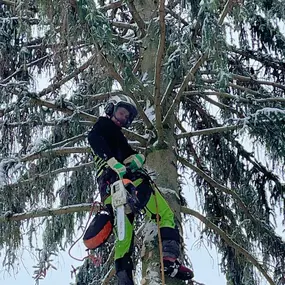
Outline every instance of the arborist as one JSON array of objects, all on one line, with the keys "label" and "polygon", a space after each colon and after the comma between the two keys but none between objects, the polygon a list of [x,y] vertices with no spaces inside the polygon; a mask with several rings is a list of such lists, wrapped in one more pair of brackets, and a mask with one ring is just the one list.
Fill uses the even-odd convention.
[{"label": "arborist", "polygon": [[[162,245],[164,272],[169,276],[183,280],[189,280],[193,278],[193,271],[182,265],[178,258],[180,257],[181,243],[179,231],[175,221],[174,214],[167,202],[158,190],[153,188],[150,182],[148,175],[144,174],[141,170],[145,161],[144,155],[137,152],[130,146],[126,138],[122,132],[122,128],[128,128],[132,123],[137,114],[137,109],[135,104],[132,99],[125,95],[117,95],[110,98],[105,108],[105,112],[106,116],[101,116],[94,125],[88,135],[88,139],[94,154],[94,160],[96,165],[98,186],[100,191],[101,201],[105,206],[111,218],[112,224],[114,224],[114,213],[112,205],[112,198],[110,190],[110,185],[119,179],[128,178],[133,181],[134,177],[140,182],[135,185],[136,189],[136,203],[135,207],[139,210],[143,209],[149,217],[155,221],[156,211],[156,205],[158,205],[160,221],[159,222]],[[125,236],[123,240],[116,240],[115,245],[115,267],[119,285],[134,285],[132,273],[133,269],[132,255],[134,235],[133,224],[135,216],[135,212],[125,213]]]}]

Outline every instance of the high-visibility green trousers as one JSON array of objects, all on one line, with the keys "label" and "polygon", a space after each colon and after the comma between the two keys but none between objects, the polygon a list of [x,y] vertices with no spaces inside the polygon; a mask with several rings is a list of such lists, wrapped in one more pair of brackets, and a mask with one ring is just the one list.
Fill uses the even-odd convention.
[{"label": "high-visibility green trousers", "polygon": [[[162,240],[171,240],[173,239],[179,241],[179,233],[175,223],[174,213],[169,206],[169,205],[158,190],[154,187],[151,187],[150,183],[140,180],[141,183],[138,185],[134,182],[137,187],[137,190],[143,195],[137,195],[143,200],[145,196],[149,201],[141,201],[147,217],[155,222],[157,221],[157,211],[159,216],[159,223]],[[132,269],[132,263],[131,259],[133,244],[134,232],[133,228],[134,214],[132,213],[125,215],[125,236],[124,240],[120,240],[116,239],[115,246],[115,263],[117,272],[121,270],[127,269]],[[105,204],[111,203],[111,195],[105,200]]]}]

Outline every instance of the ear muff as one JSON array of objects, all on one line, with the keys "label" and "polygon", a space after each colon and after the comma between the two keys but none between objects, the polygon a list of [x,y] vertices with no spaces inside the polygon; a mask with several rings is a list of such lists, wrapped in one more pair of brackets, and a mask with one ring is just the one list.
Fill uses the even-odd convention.
[{"label": "ear muff", "polygon": [[105,111],[106,115],[111,116],[113,115],[114,109],[114,104],[112,103],[108,103],[105,108]]}]

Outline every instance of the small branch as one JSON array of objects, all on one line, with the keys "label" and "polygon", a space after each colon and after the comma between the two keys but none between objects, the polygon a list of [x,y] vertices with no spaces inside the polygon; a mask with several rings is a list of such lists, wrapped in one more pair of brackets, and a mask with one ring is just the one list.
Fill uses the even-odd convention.
[{"label": "small branch", "polygon": [[244,115],[243,114],[232,107],[215,100],[212,99],[207,96],[202,96],[203,99],[208,102],[214,105],[223,110],[227,110],[235,114],[240,118],[244,118]]},{"label": "small branch", "polygon": [[271,285],[275,285],[274,281],[272,279],[267,273],[265,269],[263,267],[257,260],[257,259],[246,250],[234,241],[222,230],[208,219],[207,218],[196,211],[185,207],[181,207],[181,212],[188,214],[189,214],[195,217],[205,224],[206,226],[214,231],[221,236],[221,237],[227,244],[233,248],[234,248],[237,253],[241,254],[247,259],[256,267],[258,271],[260,271],[265,278]]},{"label": "small branch", "polygon": [[248,208],[241,199],[239,195],[235,191],[224,186],[219,183],[213,179],[203,171],[199,168],[195,166],[184,158],[178,156],[177,158],[181,163],[195,172],[212,186],[216,188],[226,194],[230,195],[237,202],[239,206],[250,219],[254,222],[258,223]]},{"label": "small branch", "polygon": [[188,22],[179,15],[177,13],[173,12],[173,10],[166,8],[167,13],[169,13],[172,17],[176,19],[180,22],[185,26],[188,26],[189,24]]},{"label": "small branch", "polygon": [[278,88],[284,90],[285,90],[285,86],[279,83],[267,81],[265,80],[259,80],[251,77],[241,76],[243,75],[232,74],[233,79],[246,82],[250,82],[262,85],[266,85]]},{"label": "small branch", "polygon": [[163,142],[163,133],[161,103],[161,72],[162,64],[164,56],[165,44],[165,35],[166,31],[165,22],[165,0],[160,0],[159,5],[159,14],[160,32],[160,36],[158,48],[156,56],[155,68],[154,89],[154,101],[155,109],[156,125],[157,131],[158,145],[162,144]]},{"label": "small branch", "polygon": [[[0,222],[9,221],[20,221],[35,218],[50,216],[61,215],[65,214],[78,212],[89,211],[93,205],[92,203],[84,203],[82,204],[65,206],[63,207],[51,209],[45,208],[43,208],[28,212],[10,215],[8,217],[4,216],[0,216]],[[99,210],[99,206],[95,205],[94,212],[96,212]]]},{"label": "small branch", "polygon": [[217,133],[226,132],[238,129],[239,128],[244,126],[243,124],[241,125],[227,126],[211,128],[199,130],[196,131],[183,133],[176,135],[176,138],[179,139],[187,137],[190,137],[202,135],[207,135]]},{"label": "small branch", "polygon": [[61,148],[50,150],[43,151],[31,154],[24,157],[19,160],[22,162],[32,161],[32,160],[46,157],[55,156],[62,156],[67,154],[78,153],[88,153],[90,152],[90,148],[88,147],[68,147],[64,148]]},{"label": "small branch", "polygon": [[[72,115],[78,114],[81,118],[89,120],[93,122],[97,121],[97,117],[84,112],[74,109],[73,110],[70,106],[66,107],[62,107],[57,104],[54,103],[46,100],[40,99],[36,97],[32,96],[35,94],[31,94],[30,96],[31,100],[32,101],[39,106],[44,106],[51,109],[62,112],[67,114]],[[67,102],[63,102],[67,104],[69,103]]]},{"label": "small branch", "polygon": [[[194,81],[194,76],[202,64],[206,61],[208,57],[208,53],[203,53],[191,69],[184,79],[178,91],[174,100],[165,117],[163,121],[163,124],[169,120],[171,114],[173,114],[180,101],[182,94],[184,91],[190,80]],[[222,13],[218,22],[219,25],[222,25],[225,17],[228,12],[229,12],[229,8],[232,0],[228,0]]]},{"label": "small branch", "polygon": [[[216,91],[187,91],[182,94],[185,96],[191,96],[195,95],[200,96],[198,95],[213,96],[218,96],[220,97],[232,99],[237,101],[246,103],[250,103],[250,100],[239,96],[233,95],[229,93]],[[215,89],[215,88],[211,86],[207,86],[208,89]]]},{"label": "small branch", "polygon": [[165,116],[163,123],[164,125],[169,119],[171,114],[174,114],[175,109],[178,105],[180,102],[181,97],[190,80],[194,80],[194,76],[195,74],[198,70],[200,66],[204,63],[207,58],[207,54],[203,54],[197,61],[194,65],[190,70],[184,79],[173,101],[173,102]]},{"label": "small branch", "polygon": [[17,3],[7,0],[0,0],[0,4],[4,4],[10,6],[15,6],[16,4]]},{"label": "small branch", "polygon": [[74,78],[74,77],[82,72],[90,66],[93,62],[97,55],[95,54],[89,58],[85,63],[71,73],[61,80],[56,82],[53,84],[52,84],[38,93],[39,98],[40,97],[54,91],[70,80]]},{"label": "small branch", "polygon": [[26,64],[25,65],[21,65],[17,70],[3,79],[0,83],[0,84],[4,84],[8,82],[9,80],[20,72],[30,67],[35,65],[44,60],[52,56],[52,54],[48,54],[50,55],[45,55],[45,56],[34,61]]},{"label": "small branch", "polygon": [[[79,165],[72,167],[65,167],[57,169],[52,171],[46,172],[39,174],[34,174],[32,178],[24,180],[19,180],[19,181],[15,183],[9,184],[9,187],[21,186],[25,184],[32,183],[36,180],[45,178],[46,177],[51,177],[61,173],[66,173],[68,172],[81,170],[83,168],[90,167],[94,166],[94,161],[87,163],[82,163]],[[5,185],[4,186],[5,188]]]},{"label": "small branch", "polygon": [[146,34],[145,28],[145,24],[143,20],[140,16],[136,9],[136,8],[134,4],[134,0],[128,0],[130,1],[126,1],[130,12],[141,33],[140,38],[143,38]]},{"label": "small branch", "polygon": [[225,5],[223,10],[218,21],[218,24],[221,25],[222,25],[226,16],[230,11],[232,7],[232,1],[234,0],[228,0]]},{"label": "small branch", "polygon": [[105,12],[109,10],[114,9],[121,7],[124,3],[123,2],[125,1],[118,1],[114,2],[99,8],[98,10],[102,12]]},{"label": "small branch", "polygon": [[117,22],[113,21],[112,20],[111,25],[118,28],[128,29],[135,30],[137,29],[136,25],[123,22]]}]

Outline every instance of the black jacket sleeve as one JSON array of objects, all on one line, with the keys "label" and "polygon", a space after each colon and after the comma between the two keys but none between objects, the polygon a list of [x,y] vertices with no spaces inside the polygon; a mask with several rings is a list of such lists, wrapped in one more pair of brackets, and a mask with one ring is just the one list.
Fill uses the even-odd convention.
[{"label": "black jacket sleeve", "polygon": [[88,140],[91,147],[94,153],[105,160],[109,159],[114,156],[118,161],[122,162],[129,156],[136,153],[131,147],[128,143],[120,128],[113,123],[110,119],[104,117],[100,117],[91,130],[88,135]]}]

